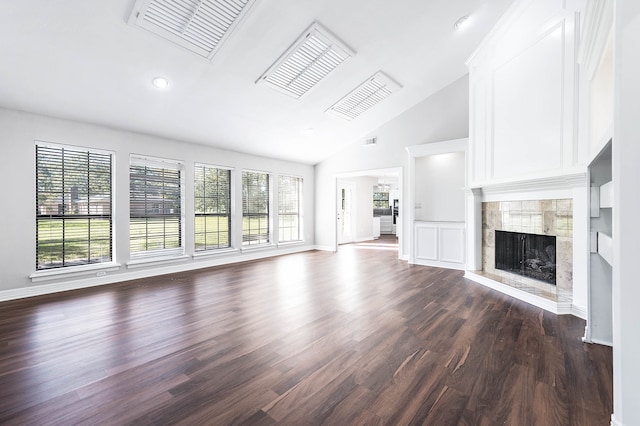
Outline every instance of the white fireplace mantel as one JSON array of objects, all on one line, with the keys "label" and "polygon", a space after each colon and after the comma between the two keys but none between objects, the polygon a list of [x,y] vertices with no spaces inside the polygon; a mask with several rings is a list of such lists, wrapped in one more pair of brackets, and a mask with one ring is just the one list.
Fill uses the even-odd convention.
[{"label": "white fireplace mantel", "polygon": [[478,183],[467,188],[468,193],[473,193],[482,197],[507,194],[516,195],[522,194],[523,199],[529,197],[528,193],[555,192],[561,190],[568,190],[587,186],[587,174],[586,170],[580,169],[565,171],[560,174],[550,174],[534,177],[528,177],[521,179],[499,180],[494,180],[484,183]]}]

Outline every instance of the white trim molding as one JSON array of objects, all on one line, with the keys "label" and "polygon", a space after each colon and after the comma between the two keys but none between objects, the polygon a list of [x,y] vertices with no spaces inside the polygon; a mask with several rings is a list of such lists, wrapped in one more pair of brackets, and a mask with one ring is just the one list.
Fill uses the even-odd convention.
[{"label": "white trim molding", "polygon": [[537,192],[547,190],[551,190],[555,191],[559,190],[576,188],[587,187],[587,175],[586,170],[580,169],[561,174],[545,175],[529,177],[525,179],[494,181],[474,185],[469,190],[473,191],[481,190],[483,195],[512,193]]},{"label": "white trim molding", "polygon": [[613,26],[614,18],[614,0],[588,0],[584,20],[581,36],[581,40],[578,59],[586,73],[587,80],[592,80],[599,65],[606,47]]}]

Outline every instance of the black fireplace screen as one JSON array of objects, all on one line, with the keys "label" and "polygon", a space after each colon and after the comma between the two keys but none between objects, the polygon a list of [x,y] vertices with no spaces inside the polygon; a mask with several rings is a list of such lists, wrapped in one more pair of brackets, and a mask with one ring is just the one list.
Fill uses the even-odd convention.
[{"label": "black fireplace screen", "polygon": [[502,231],[495,230],[495,268],[533,278],[556,285],[556,237],[543,235]]}]

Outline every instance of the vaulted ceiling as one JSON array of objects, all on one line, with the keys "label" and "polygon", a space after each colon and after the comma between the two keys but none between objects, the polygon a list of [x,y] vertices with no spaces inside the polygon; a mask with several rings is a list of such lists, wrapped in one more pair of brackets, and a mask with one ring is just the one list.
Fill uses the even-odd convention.
[{"label": "vaulted ceiling", "polygon": [[[113,127],[255,154],[314,164],[354,142],[466,73],[464,62],[513,0],[256,0],[228,38],[210,61],[129,23],[135,0],[23,0],[4,2],[0,16],[0,106]],[[284,94],[256,81],[314,21],[319,22],[355,53],[299,99]],[[351,121],[325,111],[379,70],[402,87]],[[169,86],[161,91],[150,84],[157,75],[169,79]],[[453,25],[463,15],[470,15],[467,25],[457,32]]]}]

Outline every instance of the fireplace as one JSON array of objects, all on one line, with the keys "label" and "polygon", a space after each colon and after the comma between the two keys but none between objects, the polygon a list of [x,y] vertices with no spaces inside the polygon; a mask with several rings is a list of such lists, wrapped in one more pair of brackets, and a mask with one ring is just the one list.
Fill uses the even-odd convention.
[{"label": "fireplace", "polygon": [[495,230],[495,268],[512,273],[521,275],[555,285],[556,281],[556,237],[554,236]]},{"label": "fireplace", "polygon": [[[558,294],[572,294],[573,282],[573,199],[549,199],[547,200],[498,201],[482,202],[482,268],[479,272],[494,281],[506,285],[519,288],[536,295],[540,290],[554,296]],[[503,262],[497,263],[496,258],[499,254],[498,247],[502,232],[531,235],[542,240],[535,244],[530,239],[527,247],[534,247],[541,255],[539,260],[526,262],[535,271],[537,266],[548,275],[547,258],[554,258],[551,263],[555,263],[555,278],[548,280],[542,277],[522,272],[521,259],[515,260],[516,264],[502,268]],[[550,238],[555,244],[555,251],[545,248],[553,243],[545,242],[544,238]],[[518,246],[520,254],[523,247]],[[544,247],[535,247],[538,243]]]}]

